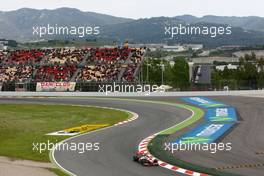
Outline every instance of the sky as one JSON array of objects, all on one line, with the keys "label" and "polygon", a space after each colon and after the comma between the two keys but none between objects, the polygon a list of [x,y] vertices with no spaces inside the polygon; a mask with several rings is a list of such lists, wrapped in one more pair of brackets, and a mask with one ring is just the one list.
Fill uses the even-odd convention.
[{"label": "sky", "polygon": [[229,16],[259,16],[264,17],[264,0],[8,0],[6,1],[2,1],[0,7],[0,11],[5,11],[16,10],[24,7],[38,9],[54,9],[62,7],[67,7],[76,8],[85,11],[95,12],[122,17],[134,18],[134,19],[151,17],[164,16],[174,16],[188,14],[198,16],[200,17],[206,15]]}]

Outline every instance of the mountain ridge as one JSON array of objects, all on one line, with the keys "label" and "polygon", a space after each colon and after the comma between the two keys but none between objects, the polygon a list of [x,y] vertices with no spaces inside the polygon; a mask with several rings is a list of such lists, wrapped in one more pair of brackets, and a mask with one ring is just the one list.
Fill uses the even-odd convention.
[{"label": "mountain ridge", "polygon": [[[12,11],[0,11],[0,38],[12,39],[20,41],[25,41],[38,40],[38,38],[32,36],[32,26],[45,25],[49,24],[53,25],[57,24],[65,26],[101,26],[102,31],[98,38],[109,40],[123,41],[126,40],[137,43],[159,43],[163,42],[176,43],[201,43],[205,45],[218,46],[228,44],[239,44],[243,45],[248,44],[264,44],[264,18],[251,16],[249,17],[227,17],[208,15],[201,17],[197,17],[190,15],[184,15],[172,17],[156,17],[135,19],[119,17],[93,12],[86,12],[73,8],[67,8],[51,9],[43,9],[41,10],[28,8],[24,8]],[[205,36],[180,36],[174,39],[169,39],[164,36],[164,26],[168,25],[189,24],[189,23],[195,25],[203,25],[207,27],[223,25],[231,25],[233,29],[233,34],[230,36],[222,36],[213,39]],[[57,35],[46,39],[56,39]]]}]

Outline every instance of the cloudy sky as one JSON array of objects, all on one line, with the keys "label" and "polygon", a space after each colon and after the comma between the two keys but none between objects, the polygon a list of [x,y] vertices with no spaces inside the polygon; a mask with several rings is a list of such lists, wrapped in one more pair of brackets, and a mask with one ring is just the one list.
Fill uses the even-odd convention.
[{"label": "cloudy sky", "polygon": [[134,18],[141,18],[159,16],[174,16],[178,15],[189,14],[197,16],[209,15],[228,16],[260,16],[264,17],[264,0],[7,0],[1,2],[0,9],[2,11],[7,11],[14,10],[25,7],[31,8],[42,9],[54,9],[62,7],[68,7],[77,8],[83,11],[89,11],[107,14],[116,16]]}]

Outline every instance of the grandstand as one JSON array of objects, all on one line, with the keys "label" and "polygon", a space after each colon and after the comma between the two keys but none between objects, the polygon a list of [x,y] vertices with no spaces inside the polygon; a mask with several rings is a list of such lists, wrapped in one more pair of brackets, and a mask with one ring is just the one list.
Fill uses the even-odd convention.
[{"label": "grandstand", "polygon": [[145,52],[145,48],[132,48],[124,47],[122,48],[87,48],[83,49],[67,48],[45,49],[20,50],[0,52],[0,83],[21,83],[54,82],[83,82],[81,83],[90,82],[111,82],[115,81],[120,83],[125,82],[134,82],[136,77],[137,72]]}]

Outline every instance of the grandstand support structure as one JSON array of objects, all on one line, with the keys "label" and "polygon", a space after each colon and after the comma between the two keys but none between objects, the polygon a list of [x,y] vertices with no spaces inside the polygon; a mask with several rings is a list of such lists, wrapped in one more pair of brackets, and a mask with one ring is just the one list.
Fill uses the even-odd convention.
[{"label": "grandstand support structure", "polygon": [[[118,83],[122,82],[122,78],[127,68],[128,67],[122,67],[120,73],[119,72],[117,82],[120,82]],[[130,53],[128,58],[125,62],[124,65],[128,65],[131,61],[131,59],[132,53]]]},{"label": "grandstand support structure", "polygon": [[82,67],[86,65],[88,61],[87,61],[91,56],[90,52],[88,53],[87,53],[83,59],[79,64],[79,66],[80,66],[75,72],[70,80],[71,82],[75,82],[77,77],[81,72],[81,68],[80,67]]},{"label": "grandstand support structure", "polygon": [[47,55],[45,54],[42,58],[39,64],[41,66],[45,64],[45,62]]},{"label": "grandstand support structure", "polygon": [[80,63],[79,66],[85,66],[88,61],[87,61],[91,56],[90,52],[86,54],[84,58]]},{"label": "grandstand support structure", "polygon": [[120,73],[119,72],[117,82],[121,82],[122,80],[122,78],[126,70],[126,67],[122,67]]},{"label": "grandstand support structure", "polygon": [[38,69],[32,68],[34,69],[32,75],[32,76],[29,80],[30,83],[35,76],[36,76]]},{"label": "grandstand support structure", "polygon": [[[145,58],[146,52],[145,52],[142,57],[142,59],[139,64],[138,64],[136,69],[135,70],[133,77],[136,78],[136,77],[139,73],[140,71],[141,73],[142,69],[140,69],[142,65],[142,63],[143,63]],[[141,76],[142,72],[139,77],[139,81],[140,79],[143,84],[144,80],[143,82],[143,76]],[[141,79],[142,77],[142,81]]]},{"label": "grandstand support structure", "polygon": [[75,82],[76,79],[79,74],[80,72],[81,74],[81,68],[78,68],[75,72],[70,80],[70,82]]}]

